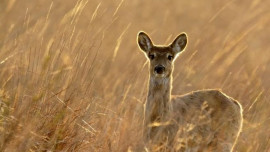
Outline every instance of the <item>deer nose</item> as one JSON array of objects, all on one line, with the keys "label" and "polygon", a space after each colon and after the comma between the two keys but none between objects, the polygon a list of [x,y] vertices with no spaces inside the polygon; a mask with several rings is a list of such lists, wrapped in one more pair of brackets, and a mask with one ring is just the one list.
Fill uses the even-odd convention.
[{"label": "deer nose", "polygon": [[163,74],[165,70],[165,67],[161,65],[159,65],[154,68],[155,73],[159,74]]}]

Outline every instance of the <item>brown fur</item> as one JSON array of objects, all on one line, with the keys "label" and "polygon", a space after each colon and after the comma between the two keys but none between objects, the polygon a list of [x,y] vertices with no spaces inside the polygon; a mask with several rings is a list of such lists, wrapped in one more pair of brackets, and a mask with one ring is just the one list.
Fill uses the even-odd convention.
[{"label": "brown fur", "polygon": [[[200,152],[204,151],[225,152],[231,152],[234,146],[242,127],[242,109],[240,104],[235,100],[218,90],[204,90],[192,92],[181,96],[171,96],[173,63],[176,57],[183,51],[187,44],[187,37],[185,33],[181,34],[175,39],[173,43],[168,46],[154,46],[147,34],[140,32],[138,35],[138,44],[150,61],[150,78],[147,102],[145,103],[144,126],[144,137],[151,151],[171,151]],[[166,69],[160,75],[155,68],[160,65]],[[173,56],[173,60],[169,60],[169,56]]]}]

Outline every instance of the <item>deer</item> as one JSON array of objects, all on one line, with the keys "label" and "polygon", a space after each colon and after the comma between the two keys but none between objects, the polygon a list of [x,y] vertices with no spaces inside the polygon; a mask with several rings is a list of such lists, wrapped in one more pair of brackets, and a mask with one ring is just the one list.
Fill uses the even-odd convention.
[{"label": "deer", "polygon": [[144,143],[146,143],[146,149],[152,151],[168,151],[191,152],[232,152],[241,130],[243,121],[241,104],[236,100],[228,96],[219,89],[205,89],[191,92],[181,95],[171,95],[172,85],[172,75],[174,67],[174,62],[179,55],[185,50],[188,42],[187,33],[182,33],[177,36],[171,44],[167,45],[155,45],[150,38],[145,32],[140,31],[137,36],[138,45],[140,49],[145,55],[149,61],[149,74],[148,95],[144,106],[143,135]]}]

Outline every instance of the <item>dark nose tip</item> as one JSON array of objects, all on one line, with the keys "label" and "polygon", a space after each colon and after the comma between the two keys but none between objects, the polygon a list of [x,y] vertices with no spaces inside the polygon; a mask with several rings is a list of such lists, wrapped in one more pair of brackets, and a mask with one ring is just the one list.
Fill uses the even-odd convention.
[{"label": "dark nose tip", "polygon": [[163,74],[165,70],[165,67],[161,65],[159,65],[155,67],[154,71],[158,74]]}]

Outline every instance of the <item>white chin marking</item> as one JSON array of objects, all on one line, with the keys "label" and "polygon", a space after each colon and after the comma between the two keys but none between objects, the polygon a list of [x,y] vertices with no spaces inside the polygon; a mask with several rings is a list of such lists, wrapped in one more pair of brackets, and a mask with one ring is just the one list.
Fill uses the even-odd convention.
[{"label": "white chin marking", "polygon": [[155,73],[156,78],[157,77],[161,77],[159,78],[165,77],[165,74],[159,74]]}]

